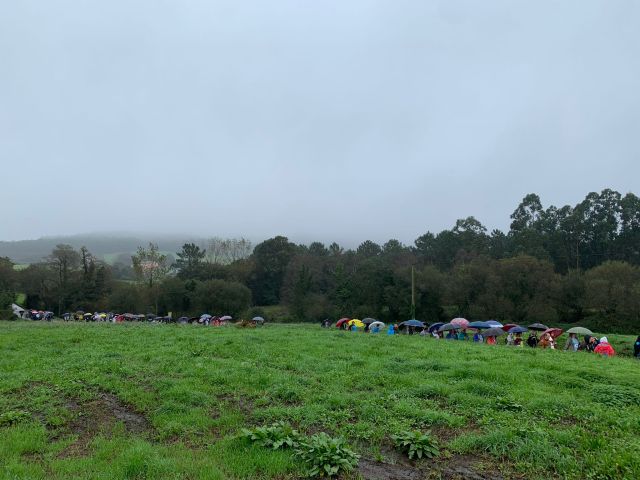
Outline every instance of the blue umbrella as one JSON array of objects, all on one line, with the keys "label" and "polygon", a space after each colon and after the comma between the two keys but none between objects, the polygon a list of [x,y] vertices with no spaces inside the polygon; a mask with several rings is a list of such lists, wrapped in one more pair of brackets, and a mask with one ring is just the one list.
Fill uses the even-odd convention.
[{"label": "blue umbrella", "polygon": [[520,326],[514,326],[516,327],[512,327],[509,331],[509,333],[523,333],[528,331],[528,329],[524,327]]},{"label": "blue umbrella", "polygon": [[496,337],[505,334],[504,330],[498,327],[494,327],[483,332],[483,336],[488,337]]},{"label": "blue umbrella", "polygon": [[457,330],[461,328],[457,325],[452,324],[450,323],[446,323],[448,324],[444,324],[437,330],[440,332],[455,330]]},{"label": "blue umbrella", "polygon": [[491,328],[494,326],[487,322],[479,321],[474,321],[469,324],[467,328],[482,329],[486,329]]},{"label": "blue umbrella", "polygon": [[440,327],[444,325],[444,323],[440,322],[438,322],[433,324],[428,328],[428,332],[431,333],[438,330]]},{"label": "blue umbrella", "polygon": [[408,327],[413,327],[424,328],[425,326],[423,322],[413,319],[400,323],[399,328]]},{"label": "blue umbrella", "polygon": [[492,328],[495,327],[501,328],[503,325],[503,324],[495,320],[489,320],[485,322],[485,323],[489,324]]}]

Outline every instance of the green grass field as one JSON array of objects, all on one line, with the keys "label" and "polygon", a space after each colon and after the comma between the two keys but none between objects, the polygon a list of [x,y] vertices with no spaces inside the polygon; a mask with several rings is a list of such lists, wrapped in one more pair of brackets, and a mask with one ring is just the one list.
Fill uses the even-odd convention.
[{"label": "green grass field", "polygon": [[[528,478],[625,479],[640,478],[640,362],[631,358],[602,358],[587,354],[442,341],[416,336],[369,335],[297,325],[270,325],[260,329],[210,328],[191,326],[0,322],[0,478],[190,479],[257,478],[290,479],[303,477],[304,465],[288,450],[269,450],[239,436],[243,427],[266,425],[283,420],[307,435],[322,432],[345,439],[361,457],[359,468],[344,478]],[[438,441],[440,454],[433,460],[410,461],[392,447],[391,435],[410,430],[429,432]]]}]

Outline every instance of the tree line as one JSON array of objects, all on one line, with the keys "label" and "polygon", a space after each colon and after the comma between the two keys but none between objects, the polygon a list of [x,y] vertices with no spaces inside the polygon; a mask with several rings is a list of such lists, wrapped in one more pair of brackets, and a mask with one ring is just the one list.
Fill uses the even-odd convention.
[{"label": "tree line", "polygon": [[489,231],[474,216],[457,220],[452,228],[437,233],[427,232],[408,246],[392,238],[381,245],[367,239],[355,249],[343,249],[338,243],[298,245],[279,235],[254,246],[244,239],[213,239],[205,245],[186,243],[173,259],[152,243],[137,250],[128,264],[110,266],[94,257],[85,247],[76,250],[67,245],[58,245],[47,259],[16,272],[9,258],[0,260],[0,300],[4,308],[17,291],[26,294],[26,307],[47,308],[59,313],[76,309],[90,311],[107,310],[191,316],[204,312],[237,316],[259,313],[280,321],[317,321],[326,318],[375,316],[385,321],[398,321],[411,316],[411,269],[415,269],[416,317],[429,322],[462,316],[473,319],[495,319],[515,322],[580,323],[604,330],[631,331],[640,329],[640,199],[631,193],[623,195],[607,188],[599,193],[590,193],[578,205],[544,208],[538,195],[528,194],[512,213],[509,232]]}]

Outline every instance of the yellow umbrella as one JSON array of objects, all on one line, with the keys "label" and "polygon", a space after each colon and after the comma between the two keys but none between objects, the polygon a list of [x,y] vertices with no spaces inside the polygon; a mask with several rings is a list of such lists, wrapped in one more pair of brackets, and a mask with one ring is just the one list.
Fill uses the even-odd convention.
[{"label": "yellow umbrella", "polygon": [[361,320],[357,319],[353,319],[348,322],[349,327],[350,326],[353,326],[355,323],[356,327],[361,328],[365,326],[365,325]]}]

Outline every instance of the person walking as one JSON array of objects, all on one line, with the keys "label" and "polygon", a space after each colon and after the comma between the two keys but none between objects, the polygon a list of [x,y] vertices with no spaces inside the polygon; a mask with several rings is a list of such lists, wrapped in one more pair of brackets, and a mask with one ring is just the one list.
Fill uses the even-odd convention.
[{"label": "person walking", "polygon": [[597,338],[593,336],[587,335],[585,337],[586,346],[585,344],[585,350],[590,353],[593,353],[597,347],[599,343]]},{"label": "person walking", "polygon": [[565,344],[564,350],[577,351],[579,346],[579,341],[576,334],[572,333],[570,333],[568,338]]},{"label": "person walking", "polygon": [[605,357],[611,357],[615,355],[615,351],[608,341],[607,337],[602,337],[598,345],[594,350],[594,353],[601,355]]}]

